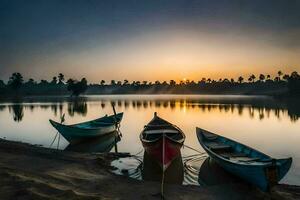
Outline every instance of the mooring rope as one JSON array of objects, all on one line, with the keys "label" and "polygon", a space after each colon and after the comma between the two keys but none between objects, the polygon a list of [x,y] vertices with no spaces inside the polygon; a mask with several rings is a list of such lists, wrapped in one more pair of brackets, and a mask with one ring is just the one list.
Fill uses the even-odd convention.
[{"label": "mooring rope", "polygon": [[183,144],[184,147],[188,148],[197,152],[200,154],[205,154],[205,152],[202,152],[196,149],[189,146]]},{"label": "mooring rope", "polygon": [[57,132],[54,138],[49,147],[50,148],[51,148],[57,137],[57,135],[60,133]]},{"label": "mooring rope", "polygon": [[163,200],[164,198],[164,181],[165,173],[164,175],[165,169],[165,164],[164,166],[165,161],[164,163],[165,159],[165,134],[163,131],[163,141],[162,146],[163,144],[162,159],[163,164],[162,162],[163,169],[162,174],[161,189],[161,196]]}]

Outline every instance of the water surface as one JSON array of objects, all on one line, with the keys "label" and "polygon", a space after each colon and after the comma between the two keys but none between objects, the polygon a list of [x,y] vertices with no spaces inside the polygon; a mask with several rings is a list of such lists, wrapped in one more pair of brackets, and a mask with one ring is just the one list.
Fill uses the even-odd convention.
[{"label": "water surface", "polygon": [[[48,119],[60,120],[60,116],[65,113],[66,124],[70,124],[94,119],[104,115],[113,113],[111,103],[115,103],[117,112],[124,112],[124,117],[121,125],[122,139],[117,145],[118,151],[136,154],[139,159],[143,160],[143,149],[138,135],[153,116],[156,111],[160,117],[164,118],[180,127],[187,136],[184,144],[203,152],[196,137],[195,128],[197,126],[233,139],[255,148],[271,156],[278,158],[293,157],[293,164],[291,170],[281,182],[300,185],[300,109],[295,101],[281,101],[268,97],[201,95],[113,95],[109,96],[88,96],[74,100],[67,97],[35,97],[11,100],[1,100],[0,105],[0,137],[10,140],[27,142],[48,147],[56,134],[55,129],[49,123]],[[197,152],[187,148],[182,148],[183,161],[190,170],[185,176],[184,183],[189,184],[197,184],[197,178],[198,170],[205,157],[193,157]],[[127,159],[114,164],[128,169],[127,173],[136,178],[141,178],[141,174],[136,169],[141,162]],[[68,142],[62,138],[59,149],[64,149],[68,147]]]}]

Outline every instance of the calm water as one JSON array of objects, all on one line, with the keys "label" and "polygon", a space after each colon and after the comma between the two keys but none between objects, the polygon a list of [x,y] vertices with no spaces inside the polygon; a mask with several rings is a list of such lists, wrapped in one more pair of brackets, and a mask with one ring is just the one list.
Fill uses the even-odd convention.
[{"label": "calm water", "polygon": [[[111,102],[115,102],[117,112],[124,112],[124,117],[121,124],[122,140],[117,144],[118,152],[129,152],[136,155],[136,159],[125,158],[114,162],[114,165],[121,168],[115,172],[123,173],[124,169],[131,177],[141,178],[141,172],[137,168],[143,160],[143,149],[138,137],[144,126],[152,118],[155,111],[162,117],[180,127],[186,134],[185,144],[198,150],[203,151],[198,142],[195,133],[196,126],[218,133],[253,147],[269,155],[278,158],[293,156],[293,166],[282,182],[300,185],[300,110],[297,102],[287,101],[280,101],[265,97],[229,96],[216,96],[194,95],[187,96],[175,95],[125,95],[123,96],[88,96],[75,101],[66,97],[50,97],[30,98],[0,102],[0,137],[10,140],[19,141],[42,145],[48,148],[56,133],[55,129],[49,123],[49,118],[59,121],[61,113],[65,113],[66,125],[93,119],[106,114],[112,114]],[[185,168],[189,168],[186,173],[184,179],[184,184],[198,184],[197,175],[200,167],[204,160],[205,156],[193,156],[196,152],[187,148],[182,148],[182,155]],[[60,149],[71,149],[66,140],[62,139]]]}]

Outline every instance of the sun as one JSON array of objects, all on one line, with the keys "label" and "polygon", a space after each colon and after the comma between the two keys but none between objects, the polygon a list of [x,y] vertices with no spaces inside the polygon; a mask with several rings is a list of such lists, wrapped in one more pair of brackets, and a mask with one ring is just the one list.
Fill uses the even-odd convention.
[{"label": "sun", "polygon": [[184,83],[186,80],[186,78],[183,78]]}]

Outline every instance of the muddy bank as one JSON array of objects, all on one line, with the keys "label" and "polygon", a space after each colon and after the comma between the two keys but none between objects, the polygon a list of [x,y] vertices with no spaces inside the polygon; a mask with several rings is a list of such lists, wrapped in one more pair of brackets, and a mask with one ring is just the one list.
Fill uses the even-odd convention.
[{"label": "muddy bank", "polygon": [[[7,200],[26,199],[130,199],[160,199],[160,184],[156,182],[140,181],[121,176],[115,175],[111,173],[110,161],[116,158],[116,154],[109,153],[103,154],[91,154],[56,151],[22,143],[0,140],[0,199]],[[270,194],[263,193],[256,189],[248,185],[240,184],[222,184],[222,185],[203,187],[175,185],[165,185],[165,192],[166,199],[270,199],[300,199],[300,187],[296,186],[280,185],[276,186]]]}]

